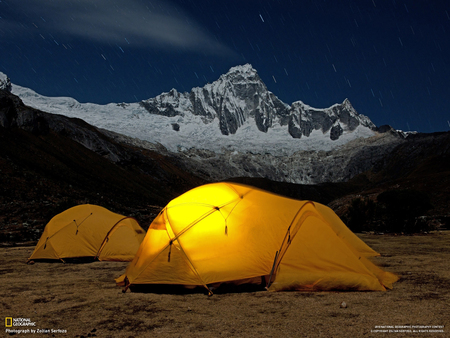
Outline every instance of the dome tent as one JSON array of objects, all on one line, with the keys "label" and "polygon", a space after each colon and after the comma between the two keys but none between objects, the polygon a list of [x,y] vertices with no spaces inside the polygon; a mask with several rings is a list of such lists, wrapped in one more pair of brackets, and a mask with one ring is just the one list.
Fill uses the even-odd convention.
[{"label": "dome tent", "polygon": [[97,259],[101,261],[131,261],[145,236],[145,232],[134,218],[128,217],[112,212],[105,208],[95,205],[86,204],[73,207],[53,217],[46,226],[29,260],[58,260],[86,258]]},{"label": "dome tent", "polygon": [[384,290],[392,287],[392,283],[398,279],[395,275],[379,269],[367,258],[379,255],[348,229],[331,209],[319,203],[290,199],[247,186],[233,183],[214,183],[195,188],[172,200],[160,213],[151,224],[139,249],[123,275],[115,281],[126,288],[144,284],[182,286],[188,287],[203,286],[212,294],[210,287],[226,283],[259,283],[263,280],[268,290]]}]

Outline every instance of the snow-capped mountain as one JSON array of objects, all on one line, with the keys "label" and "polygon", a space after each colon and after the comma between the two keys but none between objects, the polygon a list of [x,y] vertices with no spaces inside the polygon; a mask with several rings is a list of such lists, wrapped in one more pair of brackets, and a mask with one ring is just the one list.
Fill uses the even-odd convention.
[{"label": "snow-capped mountain", "polygon": [[299,150],[330,150],[340,146],[356,138],[373,136],[375,126],[368,117],[358,114],[348,100],[325,109],[313,108],[298,100],[291,105],[284,103],[271,93],[250,64],[234,67],[216,81],[201,88],[193,88],[190,92],[180,93],[174,89],[150,99],[135,103],[114,103],[103,105],[88,103],[81,103],[71,98],[42,96],[27,88],[12,84],[12,92],[20,97],[25,104],[45,111],[80,118],[95,126],[154,143],[159,143],[171,151],[183,151],[193,148],[221,152],[228,150],[243,152],[260,152],[276,154],[291,154]]},{"label": "snow-capped mountain", "polygon": [[180,93],[174,89],[150,99],[134,103],[112,103],[105,105],[79,102],[72,98],[42,96],[30,89],[11,84],[6,75],[0,73],[0,84],[17,96],[27,105],[51,113],[80,118],[97,127],[112,132],[107,136],[176,157],[179,165],[190,172],[207,180],[222,180],[233,177],[265,177],[277,181],[311,184],[325,182],[334,182],[346,180],[370,168],[403,139],[388,132],[380,134],[368,117],[357,113],[348,100],[324,109],[313,108],[300,101],[289,104],[284,103],[268,90],[254,69],[248,65],[234,67],[216,81],[201,88],[194,88],[188,93]]},{"label": "snow-capped mountain", "polygon": [[227,135],[236,134],[239,128],[243,127],[247,121],[253,121],[259,131],[267,133],[270,128],[285,127],[290,136],[294,138],[309,137],[313,130],[319,130],[332,140],[336,140],[345,132],[353,132],[359,125],[371,129],[376,127],[366,116],[358,114],[347,99],[341,104],[337,104],[327,109],[316,109],[309,106],[300,101],[294,103],[290,106],[284,103],[269,91],[255,70],[250,64],[231,68],[228,73],[223,75],[216,81],[201,88],[193,88],[190,93],[179,93],[174,89],[168,93],[164,93],[154,98],[142,101],[141,105],[151,114],[158,114],[169,117],[183,116],[188,112],[194,115],[202,117],[203,122],[207,124],[217,120],[222,134]]}]

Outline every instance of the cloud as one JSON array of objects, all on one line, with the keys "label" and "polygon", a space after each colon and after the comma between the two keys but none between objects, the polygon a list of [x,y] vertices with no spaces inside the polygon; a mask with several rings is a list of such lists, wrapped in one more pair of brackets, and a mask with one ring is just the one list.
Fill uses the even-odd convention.
[{"label": "cloud", "polygon": [[183,51],[200,52],[210,54],[229,54],[234,52],[218,40],[188,14],[168,1],[109,0],[21,0],[8,7],[7,15],[3,14],[0,24],[0,29],[7,34],[27,34],[27,30],[34,29],[59,37],[70,36],[102,43],[116,44],[120,46],[129,45],[133,47],[149,47],[161,49],[179,49]]}]

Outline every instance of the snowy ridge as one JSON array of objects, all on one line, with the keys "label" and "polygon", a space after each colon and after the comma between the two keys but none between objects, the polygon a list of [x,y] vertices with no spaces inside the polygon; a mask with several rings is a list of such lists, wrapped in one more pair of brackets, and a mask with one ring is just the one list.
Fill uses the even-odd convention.
[{"label": "snowy ridge", "polygon": [[[135,103],[112,103],[105,105],[79,102],[72,98],[60,97],[45,97],[28,88],[12,85],[12,93],[20,97],[25,104],[47,112],[83,119],[94,126],[164,146],[172,152],[185,152],[191,149],[201,149],[219,153],[234,151],[245,153],[269,153],[275,156],[291,155],[299,151],[310,150],[332,150],[358,138],[366,138],[375,135],[374,125],[369,118],[356,112],[348,100],[325,109],[312,108],[300,101],[295,102],[290,106],[284,103],[268,90],[251,65],[232,67],[229,72],[223,75],[216,81],[201,88],[193,88],[190,93],[181,93],[173,89],[154,98]],[[5,74],[0,75],[0,85],[5,82]]]}]

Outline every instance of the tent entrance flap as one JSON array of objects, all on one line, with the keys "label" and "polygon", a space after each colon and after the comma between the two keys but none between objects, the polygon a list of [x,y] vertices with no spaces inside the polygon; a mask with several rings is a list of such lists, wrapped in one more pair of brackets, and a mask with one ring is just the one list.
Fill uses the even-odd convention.
[{"label": "tent entrance flap", "polygon": [[284,255],[290,246],[293,239],[297,234],[300,228],[304,222],[308,217],[320,217],[317,213],[311,210],[304,210],[310,207],[315,209],[315,205],[313,201],[308,201],[300,207],[289,225],[279,250],[277,251],[273,266],[267,287],[268,289],[274,278],[276,278],[276,272],[278,267],[282,260]]}]

